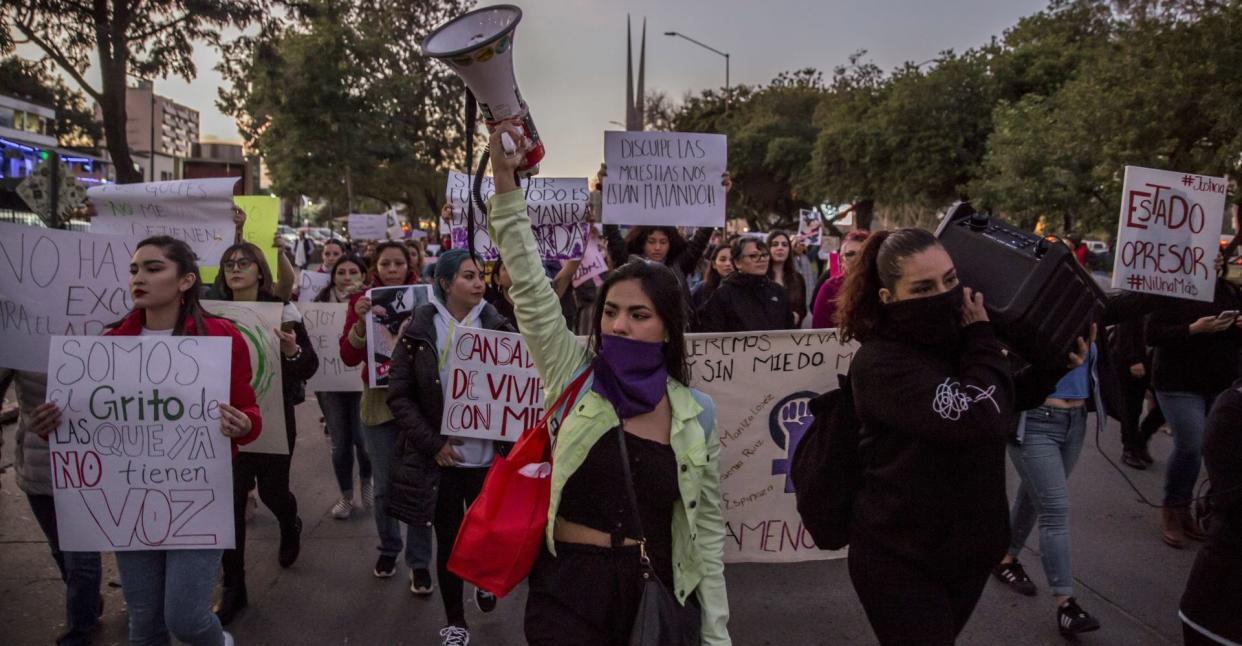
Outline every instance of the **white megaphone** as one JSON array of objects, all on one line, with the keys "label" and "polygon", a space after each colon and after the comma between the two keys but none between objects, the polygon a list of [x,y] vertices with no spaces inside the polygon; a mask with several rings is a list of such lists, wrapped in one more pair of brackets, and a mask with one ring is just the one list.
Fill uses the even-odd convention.
[{"label": "white megaphone", "polygon": [[[512,57],[515,30],[522,17],[521,9],[512,5],[494,5],[469,12],[437,28],[421,44],[422,51],[427,55],[445,62],[462,78],[478,102],[490,131],[503,122],[512,122],[532,143],[518,172],[524,176],[534,175],[544,154],[544,148],[515,80]],[[515,150],[514,142],[504,135],[502,141],[506,152],[512,154]]]}]

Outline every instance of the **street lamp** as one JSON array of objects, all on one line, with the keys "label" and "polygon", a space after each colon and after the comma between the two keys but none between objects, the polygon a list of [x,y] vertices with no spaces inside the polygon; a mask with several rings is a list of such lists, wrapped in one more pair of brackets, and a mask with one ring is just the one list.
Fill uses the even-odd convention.
[{"label": "street lamp", "polygon": [[721,56],[725,58],[725,89],[726,93],[725,97],[726,113],[729,109],[730,97],[731,93],[730,88],[730,54],[719,50],[676,31],[668,31],[663,34],[672,37],[679,37]]}]

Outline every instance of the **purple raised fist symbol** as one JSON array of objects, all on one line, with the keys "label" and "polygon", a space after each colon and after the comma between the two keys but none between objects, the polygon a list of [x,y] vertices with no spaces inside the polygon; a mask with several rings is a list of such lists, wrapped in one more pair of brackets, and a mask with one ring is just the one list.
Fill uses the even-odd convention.
[{"label": "purple raised fist symbol", "polygon": [[809,401],[819,394],[809,391],[799,391],[788,396],[782,400],[773,408],[769,418],[770,433],[777,446],[785,450],[785,457],[773,460],[771,475],[786,475],[784,491],[788,493],[794,492],[793,482],[788,476],[793,453],[815,417],[809,410]]}]

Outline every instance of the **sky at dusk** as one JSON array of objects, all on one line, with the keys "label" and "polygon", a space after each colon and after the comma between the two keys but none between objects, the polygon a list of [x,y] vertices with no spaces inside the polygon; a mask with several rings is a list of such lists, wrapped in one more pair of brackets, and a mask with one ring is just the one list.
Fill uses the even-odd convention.
[{"label": "sky at dusk", "polygon": [[[869,59],[887,71],[907,61],[924,62],[946,49],[961,51],[987,42],[1027,15],[1046,7],[1046,0],[770,0],[757,1],[666,0],[631,0],[623,3],[600,0],[528,0],[516,2],[525,12],[515,40],[516,76],[548,150],[540,174],[546,177],[592,176],[603,156],[603,131],[619,127],[609,121],[624,122],[626,15],[633,19],[636,60],[643,16],[647,21],[647,90],[664,92],[677,101],[686,93],[724,85],[724,58],[683,40],[662,35],[675,30],[731,54],[731,82],[735,84],[764,84],[782,71],[813,67],[828,74],[857,50],[867,49]],[[155,91],[200,111],[202,138],[241,141],[232,119],[215,109],[216,91],[223,81],[214,69],[218,54],[205,44],[194,53],[199,75],[190,83],[178,78],[157,80]],[[31,46],[22,46],[18,53],[31,58],[39,54]]]}]

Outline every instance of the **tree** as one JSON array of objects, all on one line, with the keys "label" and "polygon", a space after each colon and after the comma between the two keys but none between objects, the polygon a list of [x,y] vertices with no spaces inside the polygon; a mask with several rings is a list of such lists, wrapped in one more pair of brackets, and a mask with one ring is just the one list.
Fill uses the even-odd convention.
[{"label": "tree", "polygon": [[95,147],[101,135],[101,129],[83,94],[68,87],[61,78],[49,73],[46,65],[14,56],[0,59],[0,93],[23,98],[37,104],[53,108],[56,112],[54,135],[61,146]]},{"label": "tree", "polygon": [[[16,32],[15,42],[29,42],[36,46],[100,106],[107,146],[120,183],[141,182],[143,176],[134,168],[126,133],[126,93],[128,77],[153,78],[175,74],[189,81],[197,72],[191,57],[195,41],[219,46],[221,29],[227,27],[244,28],[254,20],[269,13],[270,0],[162,0],[158,3],[135,0],[96,0],[90,3],[71,0],[6,0],[0,10],[0,33]],[[96,57],[101,80],[97,87],[86,80],[92,54]]]}]

